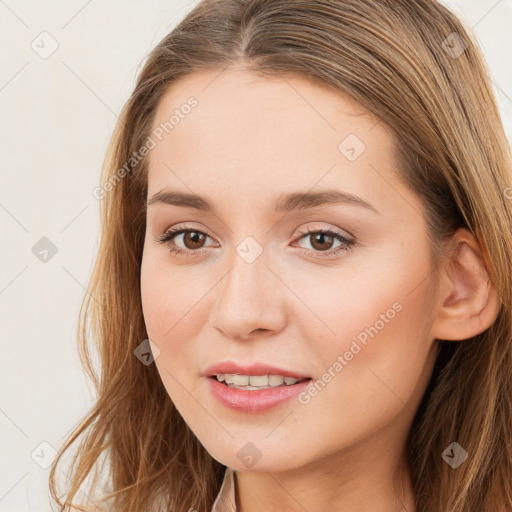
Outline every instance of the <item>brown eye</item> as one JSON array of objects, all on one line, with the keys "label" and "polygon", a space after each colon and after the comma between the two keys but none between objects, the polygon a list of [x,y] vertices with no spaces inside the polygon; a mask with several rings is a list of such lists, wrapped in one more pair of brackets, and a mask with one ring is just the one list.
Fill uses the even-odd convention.
[{"label": "brown eye", "polygon": [[211,237],[203,232],[198,230],[182,228],[178,226],[169,230],[160,237],[155,240],[168,246],[171,252],[180,255],[187,255],[200,254],[206,239]]},{"label": "brown eye", "polygon": [[[343,251],[347,251],[353,246],[357,245],[355,240],[349,239],[341,234],[331,230],[325,229],[320,229],[318,230],[311,230],[301,231],[302,236],[299,240],[306,240],[312,248],[312,250],[306,250],[306,254],[309,256],[318,257],[326,257],[335,256]],[[339,245],[332,248],[334,242],[339,242]]]},{"label": "brown eye", "polygon": [[334,241],[334,237],[326,233],[320,232],[310,235],[310,239],[312,240],[311,244],[313,248],[320,251],[329,250],[331,246]]},{"label": "brown eye", "polygon": [[186,249],[194,250],[195,249],[200,249],[206,237],[206,235],[198,231],[189,231],[184,232],[183,241]]}]

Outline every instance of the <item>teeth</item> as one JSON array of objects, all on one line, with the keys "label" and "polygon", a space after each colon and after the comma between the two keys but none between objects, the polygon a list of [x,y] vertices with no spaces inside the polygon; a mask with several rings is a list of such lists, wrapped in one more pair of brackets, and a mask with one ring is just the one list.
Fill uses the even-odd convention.
[{"label": "teeth", "polygon": [[235,374],[233,377],[234,381],[233,383],[238,386],[245,386],[249,384],[249,376],[245,375],[241,375]]},{"label": "teeth", "polygon": [[282,376],[274,375],[270,375],[268,378],[269,385],[279,386],[279,385],[283,384],[284,380],[284,377]]},{"label": "teeth", "polygon": [[269,376],[265,375],[261,376],[250,376],[249,379],[249,384],[252,386],[256,386],[260,387],[263,386],[268,386],[269,384]]},{"label": "teeth", "polygon": [[250,375],[252,376],[236,374],[217,374],[216,377],[219,382],[224,382],[232,388],[249,389],[267,389],[284,385],[292,385],[300,381],[298,379],[276,375]]}]

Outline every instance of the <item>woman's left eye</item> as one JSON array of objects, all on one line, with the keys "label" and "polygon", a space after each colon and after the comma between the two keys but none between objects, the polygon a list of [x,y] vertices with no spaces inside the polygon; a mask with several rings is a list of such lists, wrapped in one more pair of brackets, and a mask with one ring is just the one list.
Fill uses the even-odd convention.
[{"label": "woman's left eye", "polygon": [[[342,251],[346,251],[357,244],[354,239],[350,239],[343,235],[334,231],[326,229],[320,229],[318,230],[309,230],[301,233],[303,236],[298,239],[307,238],[314,241],[309,243],[311,243],[313,247],[317,244],[320,246],[320,250],[316,250],[314,251],[308,250],[306,254],[317,257],[318,253],[325,253],[329,256],[334,256]],[[322,245],[328,244],[332,244],[335,240],[341,243],[340,245],[334,249],[322,250]]]},{"label": "woman's left eye", "polygon": [[[178,226],[169,230],[155,241],[169,246],[170,252],[180,255],[198,255],[201,251],[202,247],[198,247],[207,238],[211,238],[209,235],[199,230],[182,228]],[[324,229],[303,231],[299,240],[308,237],[313,240],[312,245],[317,245],[321,247],[316,250],[307,250],[306,253],[317,258],[319,254],[325,253],[329,256],[333,256],[343,251],[349,250],[351,247],[356,245],[356,242],[335,231]],[[182,240],[185,244],[185,248],[176,247],[174,239],[184,234]],[[333,249],[322,249],[322,245],[331,245],[336,239],[341,245]]]}]

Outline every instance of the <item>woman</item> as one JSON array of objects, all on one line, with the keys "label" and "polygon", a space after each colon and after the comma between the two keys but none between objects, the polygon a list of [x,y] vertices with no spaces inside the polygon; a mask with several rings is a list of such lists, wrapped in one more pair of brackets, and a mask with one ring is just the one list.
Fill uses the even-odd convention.
[{"label": "woman", "polygon": [[[109,476],[108,483],[90,485],[86,510],[100,510],[98,491],[110,490],[108,511],[171,510],[175,511],[356,510],[443,512],[504,511],[512,509],[512,335],[511,331],[512,183],[511,156],[482,55],[460,21],[441,4],[431,0],[373,2],[369,0],[204,0],[150,53],[117,127],[105,163],[102,184],[95,193],[102,203],[102,241],[81,319],[81,356],[98,389],[98,402],[60,450],[50,476],[52,495],[67,511],[88,474]],[[82,435],[64,504],[57,497],[55,474],[60,456]],[[96,376],[88,355],[88,321],[97,339],[102,373]],[[104,455],[109,468],[95,466]]]}]

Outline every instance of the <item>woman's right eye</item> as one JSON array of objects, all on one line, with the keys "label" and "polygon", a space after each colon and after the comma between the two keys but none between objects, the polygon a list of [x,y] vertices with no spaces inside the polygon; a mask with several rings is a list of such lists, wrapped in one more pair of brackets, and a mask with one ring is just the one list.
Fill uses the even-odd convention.
[{"label": "woman's right eye", "polygon": [[206,237],[211,238],[205,233],[196,229],[187,229],[176,227],[177,228],[172,228],[164,233],[161,237],[157,238],[156,241],[168,246],[171,253],[182,255],[186,255],[197,254],[202,247],[193,247],[190,249],[177,247],[175,244],[174,239],[182,235],[184,235],[182,242],[184,241],[186,245],[200,244]]}]

